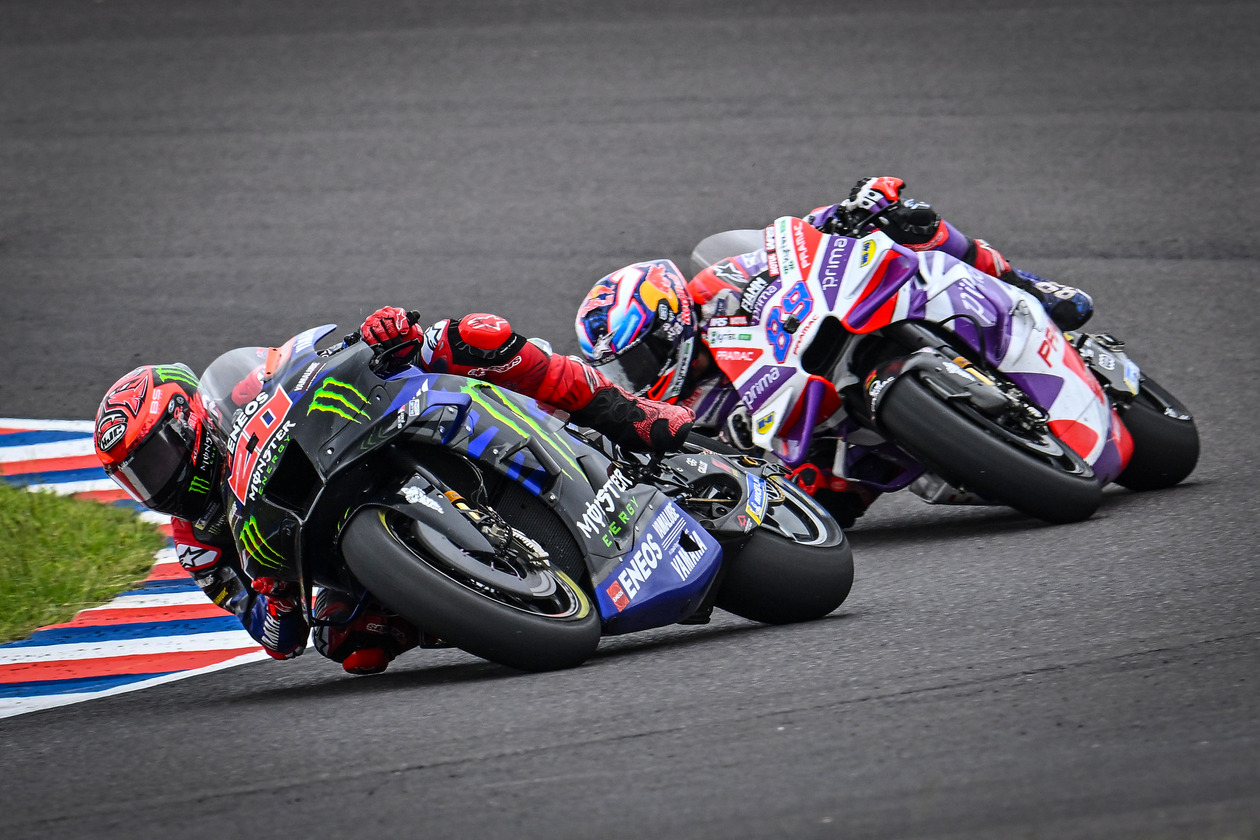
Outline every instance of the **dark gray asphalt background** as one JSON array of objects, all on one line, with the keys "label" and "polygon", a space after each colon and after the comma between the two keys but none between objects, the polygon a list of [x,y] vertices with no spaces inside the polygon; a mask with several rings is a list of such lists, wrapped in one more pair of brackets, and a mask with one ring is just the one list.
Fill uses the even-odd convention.
[{"label": "dark gray asphalt background", "polygon": [[1142,496],[1114,489],[1090,522],[1050,528],[1004,510],[931,508],[904,496],[882,501],[851,534],[859,571],[852,597],[832,618],[806,626],[763,628],[726,616],[711,624],[606,640],[594,660],[573,672],[522,676],[454,652],[412,652],[379,679],[351,679],[313,653],[291,663],[255,665],[134,694],[0,721],[0,832],[5,838],[253,836],[563,838],[1260,838],[1260,609],[1257,605],[1257,247],[1260,5],[1253,2],[666,2],[253,2],[5,0],[0,14],[0,416],[89,418],[106,386],[137,362],[185,360],[198,369],[235,344],[276,343],[314,322],[352,326],[381,303],[418,307],[433,318],[489,308],[573,351],[572,314],[597,277],[643,257],[686,258],[693,243],[717,229],[753,226],[836,199],[862,174],[898,174],[964,230],[988,238],[1021,266],[1090,289],[1099,304],[1095,325],[1128,339],[1136,358],[1195,410],[1205,449],[1198,470],[1182,488]]}]

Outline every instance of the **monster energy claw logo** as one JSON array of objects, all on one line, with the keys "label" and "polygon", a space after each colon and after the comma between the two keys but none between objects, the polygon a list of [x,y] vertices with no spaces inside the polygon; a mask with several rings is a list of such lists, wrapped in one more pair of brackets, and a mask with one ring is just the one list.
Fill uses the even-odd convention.
[{"label": "monster energy claw logo", "polygon": [[367,406],[367,398],[350,384],[328,377],[323,380],[313,395],[307,414],[317,411],[332,413],[351,421],[358,423],[369,416],[363,409]]},{"label": "monster energy claw logo", "polygon": [[239,539],[242,545],[246,550],[259,564],[280,569],[284,564],[284,557],[277,552],[266,542],[262,535],[256,517],[251,517],[245,523],[241,530]]},{"label": "monster energy claw logo", "polygon": [[191,479],[189,486],[189,491],[193,493],[204,494],[208,492],[210,484],[204,477],[196,476]]},{"label": "monster energy claw logo", "polygon": [[156,366],[154,369],[155,374],[164,382],[171,381],[175,381],[193,388],[197,388],[199,384],[195,376],[188,370],[180,366]]}]

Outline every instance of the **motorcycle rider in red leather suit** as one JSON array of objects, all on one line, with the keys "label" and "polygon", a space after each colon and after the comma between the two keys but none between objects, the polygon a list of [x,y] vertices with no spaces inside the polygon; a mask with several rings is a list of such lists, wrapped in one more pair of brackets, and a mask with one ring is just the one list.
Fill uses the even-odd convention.
[{"label": "motorcycle rider in red leather suit", "polygon": [[[263,576],[250,578],[228,523],[224,465],[229,460],[206,431],[211,427],[197,390],[198,378],[186,365],[143,365],[124,376],[105,394],[96,417],[95,449],[108,475],[144,506],[172,516],[173,539],[179,561],[210,600],[238,617],[247,631],[274,659],[290,659],[304,652],[310,631],[298,601],[302,594],[295,583]],[[509,321],[492,314],[471,314],[459,319],[444,319],[423,330],[415,323],[417,314],[386,306],[367,318],[359,333],[364,342],[378,347],[391,366],[416,365],[429,372],[452,373],[486,380],[569,412],[573,421],[594,428],[619,444],[640,451],[668,451],[680,448],[694,418],[688,409],[632,396],[577,358],[558,355],[512,331]],[[424,641],[417,628],[371,601],[354,616],[356,604],[326,588],[317,595],[312,615],[334,625],[316,627],[313,638],[316,649],[352,674],[382,673],[394,657]],[[231,396],[236,405],[246,405],[261,389],[260,369],[238,383]]]}]

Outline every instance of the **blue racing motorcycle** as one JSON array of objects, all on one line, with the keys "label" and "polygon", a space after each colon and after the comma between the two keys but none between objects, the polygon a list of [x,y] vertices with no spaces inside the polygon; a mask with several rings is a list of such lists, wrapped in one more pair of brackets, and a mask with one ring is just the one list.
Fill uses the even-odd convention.
[{"label": "blue racing motorcycle", "polygon": [[[444,642],[486,659],[524,671],[575,667],[593,654],[601,637],[683,622],[704,623],[714,606],[758,622],[785,623],[821,618],[845,601],[853,580],[852,552],[842,531],[822,508],[764,460],[690,444],[676,455],[651,457],[623,451],[593,430],[567,424],[566,414],[484,381],[410,368],[386,376],[372,347],[354,342],[316,348],[336,327],[329,325],[302,332],[278,348],[241,348],[222,355],[204,373],[199,390],[228,461],[228,520],[249,573],[297,581],[308,595],[314,587],[332,587],[366,603],[371,597]],[[263,390],[241,406],[232,397],[237,382],[262,367]]]}]

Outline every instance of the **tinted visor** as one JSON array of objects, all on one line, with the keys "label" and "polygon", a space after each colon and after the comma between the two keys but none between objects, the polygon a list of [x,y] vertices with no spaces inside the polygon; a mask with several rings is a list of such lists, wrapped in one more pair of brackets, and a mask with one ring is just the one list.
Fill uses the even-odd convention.
[{"label": "tinted visor", "polygon": [[176,499],[191,477],[194,465],[190,456],[192,431],[180,422],[164,422],[126,459],[110,475],[137,501],[155,510],[160,510]]},{"label": "tinted visor", "polygon": [[642,341],[628,349],[600,367],[611,381],[634,394],[643,394],[674,368],[677,362],[674,349],[668,339],[650,334]]}]

